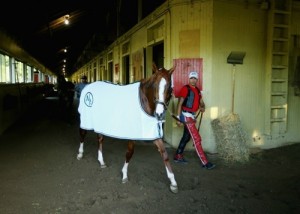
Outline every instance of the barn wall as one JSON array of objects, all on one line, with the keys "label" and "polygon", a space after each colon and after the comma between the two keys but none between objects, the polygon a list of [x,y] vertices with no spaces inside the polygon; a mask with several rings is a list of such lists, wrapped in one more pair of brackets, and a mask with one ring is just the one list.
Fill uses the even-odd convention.
[{"label": "barn wall", "polygon": [[[203,116],[200,132],[203,139],[203,148],[208,151],[213,152],[215,151],[215,146],[213,134],[211,129],[209,112],[210,106],[210,98],[209,94],[211,82],[211,72],[212,60],[211,56],[212,50],[212,15],[213,3],[212,1],[200,2],[195,2],[192,4],[186,4],[186,1],[181,1],[181,4],[174,4],[174,6],[170,8],[171,20],[171,29],[172,51],[171,59],[190,58],[203,58],[203,94],[204,100],[207,106],[207,109]],[[183,131],[182,127],[177,127],[175,121],[169,118],[168,131],[172,132],[171,137],[166,139],[172,146],[177,147]],[[177,104],[177,99],[173,99],[173,102],[170,103],[170,108],[172,112],[176,112]],[[194,149],[191,143],[187,145],[186,149]],[[189,83],[187,79],[185,83]],[[167,132],[167,137],[169,136]]]},{"label": "barn wall", "polygon": [[[251,137],[254,133],[261,137],[264,132],[264,108],[265,104],[264,97],[264,79],[266,39],[266,11],[260,9],[258,4],[234,3],[219,1],[214,1],[213,32],[213,58],[211,96],[211,120],[233,113],[238,114],[241,120],[241,124],[247,133],[250,141],[252,143]],[[227,63],[227,58],[232,51],[240,51],[246,53],[242,65],[234,65]],[[233,92],[233,84],[236,85]]]},{"label": "barn wall", "polygon": [[289,84],[289,89],[288,106],[289,110],[288,119],[288,131],[287,142],[300,142],[300,119],[299,121],[300,115],[300,90],[299,92],[300,84],[300,70],[299,66],[297,71],[296,68],[296,57],[300,55],[300,22],[299,24],[300,16],[300,3],[294,3],[292,11],[291,28],[291,32],[290,53],[291,57],[290,58]]}]

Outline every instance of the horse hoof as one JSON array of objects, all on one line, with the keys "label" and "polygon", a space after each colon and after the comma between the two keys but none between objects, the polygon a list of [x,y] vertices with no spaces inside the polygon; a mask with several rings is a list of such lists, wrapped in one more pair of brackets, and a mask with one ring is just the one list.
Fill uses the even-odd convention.
[{"label": "horse hoof", "polygon": [[106,168],[108,166],[105,164],[101,165],[100,164],[100,168]]},{"label": "horse hoof", "polygon": [[177,192],[178,194],[178,187],[173,185],[170,185],[170,188],[171,192],[176,194]]},{"label": "horse hoof", "polygon": [[128,178],[124,178],[126,179],[122,179],[122,183],[127,183],[128,182]]},{"label": "horse hoof", "polygon": [[82,154],[78,154],[77,156],[77,160],[81,160],[83,156]]}]

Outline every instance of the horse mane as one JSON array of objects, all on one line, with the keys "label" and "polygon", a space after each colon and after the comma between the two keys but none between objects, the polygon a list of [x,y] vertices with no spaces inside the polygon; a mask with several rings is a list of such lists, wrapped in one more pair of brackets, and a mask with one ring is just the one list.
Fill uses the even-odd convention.
[{"label": "horse mane", "polygon": [[[167,70],[163,68],[158,69],[156,65],[153,63],[152,69],[153,73],[154,74],[147,79],[142,79],[140,82],[140,88],[139,92],[141,104],[146,113],[150,115],[154,115],[156,96],[158,94],[159,84],[161,78],[165,78],[166,82],[167,80],[168,87],[171,87],[171,75],[175,69],[174,67],[169,70]],[[165,92],[165,97],[169,99],[171,98],[171,94],[166,94]],[[166,93],[170,93],[172,92],[168,92]],[[167,102],[170,100],[166,100]]]}]

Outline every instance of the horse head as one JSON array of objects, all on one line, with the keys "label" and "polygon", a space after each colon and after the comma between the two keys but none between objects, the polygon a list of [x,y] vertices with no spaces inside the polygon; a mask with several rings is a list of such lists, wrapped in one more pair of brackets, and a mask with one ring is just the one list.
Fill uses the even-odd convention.
[{"label": "horse head", "polygon": [[164,120],[167,107],[172,96],[173,88],[172,78],[172,74],[175,70],[175,66],[168,70],[164,68],[159,68],[153,63],[152,67],[153,75],[149,79],[141,81],[141,85],[140,89],[142,93],[141,94],[141,102],[144,109],[147,113],[156,117],[158,121]]}]

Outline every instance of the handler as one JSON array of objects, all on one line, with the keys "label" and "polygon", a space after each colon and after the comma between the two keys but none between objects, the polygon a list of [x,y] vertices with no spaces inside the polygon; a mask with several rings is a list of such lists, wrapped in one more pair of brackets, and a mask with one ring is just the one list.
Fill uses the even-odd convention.
[{"label": "handler", "polygon": [[76,96],[78,100],[80,98],[81,92],[86,85],[88,84],[87,79],[87,78],[85,75],[81,77],[81,82],[75,85]]},{"label": "handler", "polygon": [[195,115],[199,110],[202,114],[205,110],[205,104],[202,97],[200,90],[196,85],[198,78],[198,73],[194,71],[189,73],[189,84],[183,86],[179,93],[179,99],[177,111],[178,117],[177,125],[181,127],[184,122],[184,128],[183,135],[181,139],[175,154],[174,157],[174,161],[178,163],[187,163],[183,156],[183,153],[186,145],[192,137],[193,142],[197,153],[204,168],[209,169],[214,169],[215,165],[208,161],[203,150],[201,143],[202,139],[196,127],[196,119]]}]

